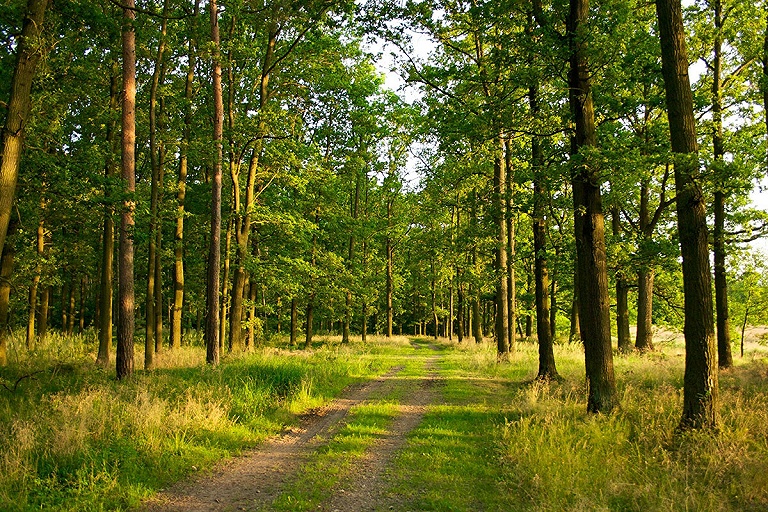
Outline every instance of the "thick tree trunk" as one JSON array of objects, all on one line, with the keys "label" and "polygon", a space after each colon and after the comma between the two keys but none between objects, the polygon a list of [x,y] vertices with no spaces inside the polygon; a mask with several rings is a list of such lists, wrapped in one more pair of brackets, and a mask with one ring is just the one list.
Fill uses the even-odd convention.
[{"label": "thick tree trunk", "polygon": [[587,161],[590,149],[596,145],[596,136],[589,69],[587,55],[589,0],[570,0],[570,11],[567,27],[570,47],[569,98],[575,126],[573,160],[573,189],[575,212],[575,228],[581,336],[585,346],[585,359],[588,389],[587,411],[596,413],[611,411],[618,403],[613,365],[610,330],[610,319],[606,253],[604,237],[604,222],[599,177],[596,170]]},{"label": "thick tree trunk", "polygon": [[134,372],[134,339],[135,317],[134,280],[134,253],[133,238],[135,201],[133,197],[135,192],[135,130],[136,64],[135,35],[134,25],[135,15],[133,9],[135,5],[134,0],[126,0],[126,7],[123,12],[123,31],[122,35],[123,69],[122,138],[122,155],[121,164],[124,194],[128,197],[124,202],[121,214],[118,273],[119,277],[118,303],[119,301],[116,361],[116,375],[118,380],[128,377]]},{"label": "thick tree trunk", "polygon": [[45,45],[39,43],[45,12],[50,0],[28,0],[21,34],[17,43],[17,59],[10,87],[10,95],[5,118],[5,125],[2,130],[2,153],[0,157],[0,249],[4,246],[12,211],[18,178],[19,168],[22,155],[25,132],[31,106],[31,88],[37,65],[44,51]]},{"label": "thick tree trunk", "polygon": [[212,76],[214,105],[213,140],[215,147],[213,173],[211,181],[212,185],[211,220],[206,288],[206,321],[205,336],[207,352],[206,359],[208,364],[216,365],[219,361],[220,347],[219,316],[220,312],[219,303],[221,251],[220,245],[221,239],[222,162],[223,158],[223,148],[222,144],[223,130],[223,115],[222,71],[220,59],[220,44],[217,0],[211,0],[209,4],[211,31],[213,70]]},{"label": "thick tree trunk", "polygon": [[688,59],[680,0],[656,0],[662,58],[662,69],[665,86],[672,150],[675,155],[675,175],[678,228],[682,257],[684,296],[686,359],[684,381],[683,412],[680,428],[716,428],[718,421],[717,405],[718,379],[716,368],[716,349],[714,341],[714,325],[705,201],[698,176],[697,140],[692,97],[688,73]]},{"label": "thick tree trunk", "polygon": [[[2,256],[0,259],[0,366],[7,366],[7,344],[11,331],[9,323],[9,311],[11,287],[11,278],[13,269],[15,253],[15,249],[12,244],[6,244],[2,250]],[[14,230],[15,219],[8,228],[8,235]]]}]

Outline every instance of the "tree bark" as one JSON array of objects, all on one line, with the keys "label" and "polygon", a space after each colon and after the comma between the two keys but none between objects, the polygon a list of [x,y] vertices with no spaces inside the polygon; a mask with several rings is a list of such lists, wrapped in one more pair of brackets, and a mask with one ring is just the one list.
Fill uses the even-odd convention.
[{"label": "tree bark", "polygon": [[[544,157],[539,136],[535,135],[531,137],[531,166],[533,173],[533,211],[532,220],[534,252],[535,303],[539,364],[537,379],[544,380],[556,379],[558,375],[555,363],[552,332],[550,322],[549,281],[546,241],[545,203],[547,195],[543,172]],[[529,89],[529,101],[531,116],[536,119],[540,113],[538,98],[538,85],[532,85]]]},{"label": "tree bark", "polygon": [[610,322],[607,266],[601,193],[597,170],[589,164],[590,152],[596,145],[596,136],[590,74],[587,57],[589,0],[570,0],[570,10],[567,27],[570,51],[569,90],[569,101],[575,123],[573,162],[573,189],[575,212],[575,227],[581,336],[585,346],[585,359],[588,389],[587,411],[595,413],[611,411],[618,403],[613,365],[610,331]]},{"label": "tree bark", "polygon": [[38,260],[36,264],[32,282],[29,289],[28,302],[28,316],[26,336],[26,345],[28,350],[34,349],[35,343],[35,328],[38,288],[40,283],[42,270],[42,259],[44,255],[45,247],[45,225],[44,216],[46,201],[41,199],[41,209],[36,234],[36,255]]},{"label": "tree bark", "polygon": [[507,308],[508,312],[507,333],[510,353],[514,353],[516,349],[515,325],[517,316],[515,261],[516,253],[515,235],[516,227],[516,218],[513,214],[514,204],[514,183],[515,175],[512,164],[512,151],[510,139],[506,137],[504,144],[506,179],[505,193],[506,199],[505,209],[507,244],[507,265],[506,269],[507,287]]},{"label": "tree bark", "polygon": [[721,88],[722,52],[722,30],[723,20],[721,0],[713,0],[715,32],[714,38],[712,70],[713,74],[712,93],[713,147],[713,157],[716,168],[715,173],[718,185],[714,193],[714,220],[713,237],[714,281],[716,317],[716,333],[718,352],[718,364],[720,368],[725,369],[733,366],[730,331],[730,319],[727,290],[725,230],[725,222],[726,178],[722,167],[724,158],[723,122],[722,117],[723,106]]},{"label": "tree bark", "polygon": [[[616,318],[618,345],[618,351],[622,353],[629,353],[632,349],[629,327],[629,305],[628,300],[629,284],[624,274],[624,270],[620,268],[616,270],[615,278],[616,296]],[[611,211],[612,228],[613,234],[616,239],[620,238],[622,230],[618,207],[614,206]]]},{"label": "tree bark", "polygon": [[222,140],[223,136],[223,108],[222,71],[220,57],[220,43],[217,0],[209,1],[213,68],[212,72],[214,105],[213,140],[215,147],[213,171],[211,182],[212,186],[210,236],[206,288],[206,326],[205,330],[206,350],[206,360],[208,364],[216,365],[219,361],[220,348],[219,331],[219,295],[220,291],[221,235],[222,168],[223,152]]},{"label": "tree bark", "polygon": [[118,272],[119,276],[119,301],[116,362],[116,377],[120,380],[130,376],[134,370],[134,339],[135,317],[134,280],[134,252],[133,239],[135,200],[135,129],[136,65],[134,0],[126,0],[126,6],[123,12],[123,22],[122,43],[123,65],[122,142],[121,168],[123,184],[123,191],[126,196],[121,213]]},{"label": "tree bark", "polygon": [[714,326],[705,201],[698,177],[699,171],[697,140],[692,97],[688,72],[688,59],[680,0],[656,0],[662,58],[662,71],[664,80],[672,150],[675,155],[674,175],[677,193],[676,198],[679,237],[681,245],[684,294],[684,331],[686,347],[683,406],[680,428],[716,428],[718,423],[717,411],[718,377],[716,369],[716,349],[714,341]]},{"label": "tree bark", "polygon": [[[113,298],[114,276],[114,207],[112,203],[112,186],[111,182],[119,173],[114,155],[117,151],[117,128],[114,116],[110,116],[106,133],[107,157],[105,163],[105,181],[104,194],[105,202],[103,226],[98,320],[99,326],[99,347],[96,363],[104,367],[109,366],[112,349],[113,327]],[[119,72],[118,63],[113,61],[110,82],[110,94],[109,113],[116,113],[120,106]]]},{"label": "tree bark", "polygon": [[[637,330],[635,348],[641,352],[654,350],[652,325],[653,285],[655,273],[654,269],[645,265],[641,265],[638,274]],[[653,225],[650,219],[649,206],[649,188],[648,181],[644,180],[641,184],[639,222],[639,228],[644,241],[651,238],[653,230]]]},{"label": "tree bark", "polygon": [[5,119],[5,125],[2,130],[2,153],[0,157],[0,249],[4,246],[12,211],[23,148],[25,132],[31,108],[31,90],[36,68],[44,50],[38,41],[43,27],[44,15],[50,0],[28,0],[21,34],[17,44],[17,58],[10,88],[10,96]]},{"label": "tree bark", "polygon": [[[177,183],[177,196],[176,219],[174,235],[174,293],[172,309],[170,340],[171,348],[176,349],[180,347],[183,339],[183,313],[185,282],[184,277],[184,225],[186,190],[186,183],[188,171],[188,155],[191,136],[193,117],[192,105],[194,78],[197,58],[194,38],[189,38],[187,52],[188,64],[185,82],[184,105],[184,125],[181,143],[179,148],[180,156],[179,169]],[[193,12],[196,18],[199,9],[199,0],[195,0]]]},{"label": "tree bark", "polygon": [[298,306],[296,298],[292,298],[291,302],[290,323],[290,346],[296,346],[297,341],[298,321]]},{"label": "tree bark", "polygon": [[[9,323],[9,311],[11,287],[11,278],[13,270],[15,251],[13,244],[6,244],[2,249],[2,255],[0,258],[0,366],[7,366],[7,344],[11,331]],[[8,235],[15,230],[16,219],[10,223],[8,230]]]},{"label": "tree bark", "polygon": [[40,302],[38,325],[38,339],[41,344],[45,343],[47,335],[49,314],[49,310],[51,291],[51,286],[45,286],[42,292]]}]

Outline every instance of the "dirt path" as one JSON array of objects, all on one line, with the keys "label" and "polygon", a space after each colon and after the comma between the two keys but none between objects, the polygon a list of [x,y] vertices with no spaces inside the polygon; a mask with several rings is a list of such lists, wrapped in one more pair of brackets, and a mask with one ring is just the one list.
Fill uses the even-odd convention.
[{"label": "dirt path", "polygon": [[307,456],[333,434],[352,406],[363,402],[374,393],[383,392],[387,387],[396,385],[394,378],[403,368],[397,366],[384,376],[351,390],[323,410],[305,417],[299,427],[253,451],[228,461],[210,473],[176,485],[152,498],[139,510],[147,512],[198,512],[252,510],[270,504],[283,485],[298,469]]},{"label": "dirt path", "polygon": [[391,499],[387,492],[388,488],[387,474],[395,455],[406,443],[407,435],[420,424],[428,406],[436,401],[436,385],[439,381],[435,365],[440,356],[432,356],[426,362],[426,368],[429,373],[426,377],[422,378],[405,403],[401,404],[398,416],[390,427],[386,436],[370,449],[366,457],[357,463],[350,473],[353,480],[347,481],[343,488],[337,489],[321,506],[319,510],[334,512],[358,512],[380,510],[400,510],[399,503]]}]

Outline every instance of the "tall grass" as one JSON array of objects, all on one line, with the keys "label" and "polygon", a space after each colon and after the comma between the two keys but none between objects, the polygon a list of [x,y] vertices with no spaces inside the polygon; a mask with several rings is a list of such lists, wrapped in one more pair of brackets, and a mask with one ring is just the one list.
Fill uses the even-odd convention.
[{"label": "tall grass", "polygon": [[659,352],[616,357],[614,361],[622,407],[609,415],[586,415],[583,356],[580,345],[559,345],[555,353],[563,381],[544,383],[534,381],[536,370],[536,347],[523,343],[509,365],[497,365],[492,347],[464,347],[473,354],[454,359],[460,374],[475,373],[508,382],[508,387],[495,391],[492,398],[505,418],[493,431],[503,483],[501,491],[513,510],[570,511],[616,510],[621,511],[733,511],[768,510],[768,370],[764,351],[738,361],[735,368],[720,373],[720,401],[721,429],[715,433],[696,432],[674,433],[682,412],[682,380],[684,360],[679,342],[668,342]]},{"label": "tall grass", "polygon": [[[335,346],[309,352],[292,352],[272,347],[236,357],[225,357],[225,362],[214,369],[204,364],[205,350],[199,346],[161,352],[152,371],[139,371],[126,382],[114,382],[114,370],[95,367],[95,335],[67,337],[51,336],[46,344],[26,353],[19,336],[11,341],[10,366],[0,369],[0,379],[9,389],[0,389],[0,511],[50,510],[121,510],[135,505],[142,498],[186,474],[210,466],[214,461],[256,444],[296,420],[294,414],[325,403],[351,382],[383,370],[381,359],[349,357],[352,348]],[[144,354],[137,353],[137,369]]]}]

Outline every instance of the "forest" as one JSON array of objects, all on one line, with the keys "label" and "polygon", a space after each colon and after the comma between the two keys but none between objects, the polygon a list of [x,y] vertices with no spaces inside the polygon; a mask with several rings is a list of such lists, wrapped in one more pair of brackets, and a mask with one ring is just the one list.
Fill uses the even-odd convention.
[{"label": "forest", "polygon": [[[617,489],[586,503],[596,461],[584,459],[585,487],[566,493],[532,479],[526,484],[552,499],[540,502],[478,460],[452,491],[486,489],[473,503],[444,489],[445,501],[397,501],[395,508],[427,510],[501,510],[516,502],[521,510],[761,510],[768,506],[768,420],[768,337],[759,326],[768,325],[767,213],[762,195],[768,166],[768,3],[739,0],[451,0],[3,0],[0,4],[0,385],[0,510],[128,510],[191,473],[261,444],[364,382],[380,383],[379,405],[361,395],[344,427],[329,426],[328,438],[358,425],[366,450],[378,445],[368,427],[415,435],[447,405],[468,407],[467,417],[444,410],[462,436],[474,439],[473,422],[490,432],[472,445],[496,456],[493,466],[545,475],[534,462],[562,449],[545,437],[549,420],[557,424],[563,439],[592,438],[583,451],[596,457],[606,439],[628,437],[618,459],[646,465],[654,452],[654,472],[626,476],[635,493]],[[288,497],[247,510],[361,510],[294,491]],[[421,492],[407,478],[410,441],[401,441],[380,462],[398,467],[400,495]],[[353,467],[357,456],[314,460],[315,479],[330,467]],[[420,424],[400,426],[399,407],[416,408]],[[691,465],[696,484],[663,487]],[[334,496],[339,482],[306,484]],[[381,489],[372,511],[398,493]],[[552,452],[530,455],[535,437]],[[409,398],[399,379],[423,391]],[[654,495],[648,482],[667,489]]]}]

